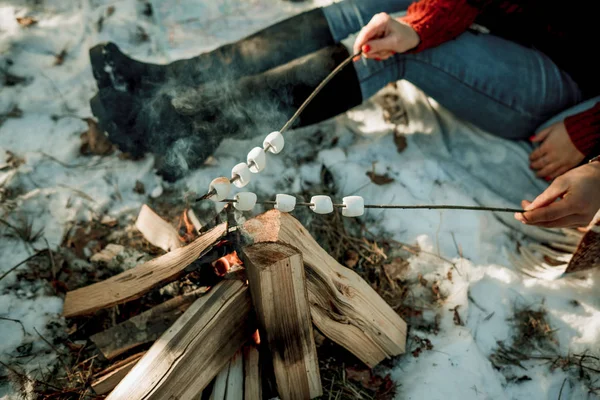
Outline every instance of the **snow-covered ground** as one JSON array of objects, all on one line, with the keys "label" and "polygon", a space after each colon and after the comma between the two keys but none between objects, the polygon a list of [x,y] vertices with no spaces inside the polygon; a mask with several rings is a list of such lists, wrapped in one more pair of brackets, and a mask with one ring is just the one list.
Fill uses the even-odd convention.
[{"label": "snow-covered ground", "polygon": [[[305,9],[330,3],[326,0],[296,3],[279,0],[153,0],[153,15],[148,15],[144,1],[65,0],[15,1],[0,2],[0,78],[7,72],[26,79],[22,82],[0,85],[0,116],[18,108],[23,115],[5,119],[0,126],[0,218],[14,224],[27,219],[41,235],[33,244],[8,236],[10,228],[0,228],[0,361],[17,365],[21,370],[32,371],[57,362],[55,354],[39,336],[52,340],[64,327],[61,298],[50,295],[42,281],[18,281],[15,273],[4,273],[39,249],[58,247],[73,222],[135,214],[148,197],[133,191],[137,180],[144,184],[147,193],[159,194],[167,185],[154,172],[152,155],[140,161],[121,160],[118,155],[85,157],[80,155],[80,134],[88,129],[83,118],[92,117],[88,102],[96,90],[88,59],[88,49],[98,42],[112,40],[134,58],[163,63],[209,50]],[[429,339],[434,346],[417,357],[407,353],[390,372],[399,385],[398,399],[516,399],[597,398],[577,375],[539,360],[523,361],[523,368],[496,370],[489,359],[500,341],[510,342],[514,332],[510,319],[519,307],[544,308],[556,341],[556,355],[597,353],[600,340],[600,302],[597,273],[574,279],[543,281],[522,276],[513,269],[506,256],[524,236],[508,219],[501,221],[491,213],[422,211],[370,211],[364,218],[372,230],[386,232],[401,242],[419,245],[424,251],[410,259],[406,279],[414,281],[419,273],[428,282],[439,281],[444,303],[431,313],[440,315],[438,334],[414,329],[409,334]],[[400,84],[409,123],[399,128],[406,135],[408,147],[399,154],[393,141],[393,125],[384,122],[381,108],[374,101],[319,127],[290,132],[282,155],[269,158],[270,168],[249,187],[263,197],[281,193],[297,193],[319,181],[322,164],[332,172],[340,195],[361,194],[369,203],[438,203],[518,206],[516,196],[532,199],[546,184],[535,181],[523,165],[507,165],[501,169],[477,170],[484,160],[502,165],[504,155],[526,151],[521,147],[494,139],[457,120],[407,83]],[[213,164],[192,172],[172,186],[175,190],[202,193],[214,177],[227,174],[251,147],[262,142],[262,135],[250,140],[226,140],[216,152]],[[487,148],[487,154],[461,153],[461,148],[439,151],[447,142],[436,132],[449,127]],[[525,184],[523,192],[497,200],[502,191],[486,190],[486,174],[510,191]],[[372,169],[395,180],[387,185],[375,185],[365,174]],[[1,398],[18,396],[3,379],[0,383]],[[16,17],[33,16],[38,22],[28,28],[17,23]],[[25,345],[35,357],[17,358]],[[63,62],[56,66],[56,55],[66,50]],[[321,141],[313,139],[317,128],[325,137]],[[455,306],[464,324],[455,324]],[[590,386],[600,387],[592,374]],[[15,166],[14,156],[25,162]],[[0,377],[8,373],[0,367]]]}]

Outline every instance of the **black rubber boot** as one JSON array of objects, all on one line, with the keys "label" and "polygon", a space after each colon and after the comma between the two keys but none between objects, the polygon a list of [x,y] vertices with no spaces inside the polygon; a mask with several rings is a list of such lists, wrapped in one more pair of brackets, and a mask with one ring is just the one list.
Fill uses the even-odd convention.
[{"label": "black rubber boot", "polygon": [[257,74],[335,43],[321,7],[300,14],[268,27],[244,39],[220,47],[212,51],[190,59],[179,60],[167,65],[161,65],[145,63],[134,60],[123,54],[113,42],[97,45],[90,50],[90,57],[94,76],[100,89],[110,87],[131,92],[135,92],[141,89],[151,89],[172,81],[180,85],[198,85],[213,80],[236,79],[242,76]]}]

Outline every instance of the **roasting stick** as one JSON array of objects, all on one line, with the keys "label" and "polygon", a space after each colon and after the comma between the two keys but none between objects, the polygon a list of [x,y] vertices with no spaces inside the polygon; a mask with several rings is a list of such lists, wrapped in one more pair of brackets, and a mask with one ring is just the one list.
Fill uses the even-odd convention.
[{"label": "roasting stick", "polygon": [[[278,207],[278,201],[267,201],[257,202],[255,193],[243,192],[238,194],[235,199],[226,199],[230,189],[231,184],[241,187],[245,186],[250,178],[250,173],[246,170],[257,173],[264,169],[264,156],[265,152],[279,153],[283,147],[284,141],[282,134],[290,128],[304,110],[325,86],[332,79],[355,58],[362,55],[362,51],[359,52],[347,58],[339,65],[323,80],[279,131],[273,132],[265,139],[262,149],[256,148],[249,153],[247,163],[238,164],[232,172],[232,178],[218,178],[213,181],[208,192],[204,195],[196,199],[196,202],[209,199],[216,195],[218,201],[229,203],[241,210],[247,211],[253,208],[255,204],[272,205],[282,210],[288,209],[291,211],[296,205],[309,207],[317,213],[322,214],[332,212],[334,208],[342,209],[342,213],[347,216],[358,216],[363,214],[365,209],[440,209],[521,213],[525,211],[521,209],[503,208],[476,206],[448,205],[408,205],[386,204],[374,205],[364,204],[364,200],[359,196],[344,197],[344,204],[335,204],[326,196],[316,196],[309,202],[298,202],[287,195],[277,195],[286,197],[288,202],[294,202],[290,209],[289,204]],[[257,150],[261,154],[262,162],[252,159],[251,154],[256,155]],[[245,180],[240,173],[235,172],[238,167],[248,175]],[[346,203],[347,198],[353,203],[351,211]],[[312,200],[320,197],[319,205],[315,204]],[[217,180],[221,181],[215,184]],[[240,199],[241,195],[244,200]]]},{"label": "roasting stick", "polygon": [[[279,132],[282,134],[288,130],[304,110],[325,86],[332,79],[346,66],[356,57],[362,55],[362,50],[357,53],[347,58],[326,77],[303,103],[294,114],[284,125]],[[217,194],[215,190],[211,189],[203,196],[196,199],[196,202],[208,199]],[[240,179],[240,175],[235,175],[230,179],[230,183],[234,183]],[[269,143],[264,149],[266,152],[270,150],[272,146]],[[249,167],[255,166],[255,162],[248,162]]]},{"label": "roasting stick", "polygon": [[[405,210],[414,209],[431,209],[454,210],[486,211],[497,212],[515,213],[516,212],[521,213],[525,211],[521,209],[506,208],[475,206],[449,205],[411,205],[389,204],[374,205],[368,204],[362,206],[366,209],[401,209]],[[277,205],[277,201],[264,200],[266,201],[258,201],[254,204],[265,205],[269,205],[273,206]],[[305,202],[296,202],[296,206],[315,207],[315,203]],[[220,202],[232,204],[238,203],[238,200],[234,199],[225,199]],[[348,206],[345,204],[335,204],[334,202],[333,207],[342,209]]]}]

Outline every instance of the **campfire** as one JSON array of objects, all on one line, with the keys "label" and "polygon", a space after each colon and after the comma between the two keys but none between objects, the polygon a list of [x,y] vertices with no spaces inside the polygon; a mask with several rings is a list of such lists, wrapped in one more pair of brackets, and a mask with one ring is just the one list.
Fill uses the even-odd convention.
[{"label": "campfire", "polygon": [[388,304],[355,272],[337,263],[293,216],[272,210],[234,228],[221,224],[201,234],[202,229],[191,209],[183,212],[177,230],[147,207],[143,205],[135,225],[148,241],[166,251],[164,255],[103,281],[67,293],[63,313],[66,318],[92,314],[99,310],[136,299],[153,289],[173,281],[188,272],[191,265],[209,266],[213,278],[208,286],[171,299],[91,337],[104,356],[109,360],[132,353],[143,344],[154,344],[145,352],[137,353],[113,365],[98,376],[92,387],[99,394],[108,394],[108,399],[187,399],[204,397],[214,399],[259,399],[276,395],[283,400],[313,398],[323,395],[313,325],[323,335],[346,349],[371,368],[387,358],[405,353],[406,324]]}]

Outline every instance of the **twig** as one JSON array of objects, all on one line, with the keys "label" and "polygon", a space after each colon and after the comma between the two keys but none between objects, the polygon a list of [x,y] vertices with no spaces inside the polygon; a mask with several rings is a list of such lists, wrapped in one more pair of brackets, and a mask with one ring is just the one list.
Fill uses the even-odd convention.
[{"label": "twig", "polygon": [[565,384],[567,380],[567,378],[564,379],[559,392],[558,400],[561,400],[562,396],[563,389]]},{"label": "twig", "polygon": [[23,323],[19,320],[9,318],[5,317],[0,317],[0,320],[12,321],[13,322],[20,324],[22,328],[24,336],[26,336],[28,335],[24,327]]},{"label": "twig", "polygon": [[45,343],[50,346],[50,348],[54,350],[55,351],[57,355],[59,360],[66,370],[69,381],[71,381],[70,377],[71,373],[70,369],[66,363],[61,357],[65,355],[62,353],[51,343],[34,327],[34,330]]},{"label": "twig", "polygon": [[48,251],[48,249],[43,249],[38,251],[32,255],[28,257],[7,271],[1,276],[0,277],[0,281],[13,271],[33,258],[41,254],[46,251]]},{"label": "twig", "polygon": [[1,365],[8,370],[9,370],[22,379],[32,382],[45,385],[54,389],[58,391],[62,391],[63,389],[53,385],[47,382],[32,378],[24,374],[17,371],[13,368],[2,361],[0,359],[0,365]]}]

